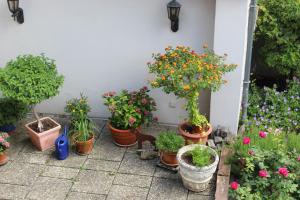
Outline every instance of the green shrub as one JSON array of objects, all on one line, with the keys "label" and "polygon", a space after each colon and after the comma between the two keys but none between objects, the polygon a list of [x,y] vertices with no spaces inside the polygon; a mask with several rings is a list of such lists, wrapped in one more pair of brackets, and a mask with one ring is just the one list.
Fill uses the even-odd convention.
[{"label": "green shrub", "polygon": [[259,11],[259,15],[257,23],[257,27],[255,35],[256,39],[255,44],[255,48],[257,48],[259,58],[262,62],[264,64],[274,69],[283,75],[300,75],[300,5],[300,0],[259,0],[258,2],[260,10]]},{"label": "green shrub", "polygon": [[180,148],[184,146],[185,142],[182,136],[179,135],[174,132],[170,131],[166,131],[159,134],[159,135],[155,142],[156,146],[160,151],[173,152],[173,153],[177,152]]},{"label": "green shrub", "polygon": [[295,79],[288,82],[287,90],[278,93],[276,86],[272,88],[268,88],[266,87],[262,89],[257,88],[254,84],[251,88],[249,100],[248,119],[252,122],[257,126],[264,127],[264,129],[272,128],[279,129],[286,131],[291,131],[300,132],[300,81]]},{"label": "green shrub", "polygon": [[212,163],[212,155],[208,148],[195,147],[194,149],[186,153],[192,157],[192,162],[195,166],[200,167],[208,166],[208,165]]},{"label": "green shrub", "polygon": [[72,136],[75,141],[88,141],[94,135],[94,131],[98,130],[97,129],[95,125],[92,121],[82,114],[81,114],[80,118],[74,122],[74,126],[72,130],[71,131]]},{"label": "green shrub", "polygon": [[87,116],[91,109],[88,103],[88,98],[81,93],[80,96],[80,98],[74,98],[70,100],[67,101],[67,105],[65,107],[65,112],[69,113],[71,116],[71,120],[73,124],[75,121],[79,121],[81,118],[83,114],[84,118],[87,118]]},{"label": "green shrub", "polygon": [[7,98],[0,98],[0,126],[3,125],[7,125],[14,124],[25,116],[29,109],[27,105],[19,101]]}]

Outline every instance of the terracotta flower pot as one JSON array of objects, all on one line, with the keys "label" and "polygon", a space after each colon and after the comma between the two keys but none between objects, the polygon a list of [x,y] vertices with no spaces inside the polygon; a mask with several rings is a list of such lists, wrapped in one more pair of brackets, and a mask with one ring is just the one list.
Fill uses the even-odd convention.
[{"label": "terracotta flower pot", "polygon": [[9,160],[6,152],[4,151],[5,152],[1,152],[0,155],[0,166],[5,165],[8,161]]},{"label": "terracotta flower pot", "polygon": [[80,155],[87,155],[91,153],[93,149],[94,139],[94,134],[89,140],[85,141],[75,141],[75,145],[76,153]]},{"label": "terracotta flower pot", "polygon": [[212,130],[212,127],[209,123],[209,128],[205,131],[200,132],[199,129],[194,127],[190,125],[186,122],[183,123],[179,125],[179,130],[180,134],[184,137],[187,145],[190,144],[203,144],[205,145],[207,141],[208,135],[211,134]]},{"label": "terracotta flower pot", "polygon": [[41,118],[41,120],[45,127],[47,127],[45,125],[47,124],[48,131],[47,129],[43,132],[39,133],[32,129],[33,125],[37,123],[37,121],[32,122],[25,125],[25,129],[26,128],[32,142],[39,150],[43,151],[48,149],[54,146],[55,142],[55,141],[59,135],[61,127],[59,124],[52,119],[48,117],[44,117],[46,118]]},{"label": "terracotta flower pot", "polygon": [[123,130],[117,129],[113,127],[112,127],[110,123],[108,123],[108,128],[110,129],[111,133],[112,136],[115,144],[122,147],[126,147],[135,145],[137,142],[137,138],[135,133],[131,130]]},{"label": "terracotta flower pot", "polygon": [[160,157],[160,161],[164,164],[171,167],[177,167],[178,165],[178,161],[176,155],[177,157],[177,152],[173,153],[175,152],[167,152],[163,151],[162,153],[161,151]]}]

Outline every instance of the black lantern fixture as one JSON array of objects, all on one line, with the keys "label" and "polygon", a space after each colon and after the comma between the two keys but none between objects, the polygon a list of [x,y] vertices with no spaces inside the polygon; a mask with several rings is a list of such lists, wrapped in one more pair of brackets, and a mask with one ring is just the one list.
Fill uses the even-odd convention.
[{"label": "black lantern fixture", "polygon": [[7,0],[8,5],[9,9],[12,14],[12,18],[13,17],[15,21],[16,19],[18,23],[22,24],[24,21],[23,9],[21,8],[19,8],[19,0]]},{"label": "black lantern fixture", "polygon": [[167,4],[168,16],[168,17],[171,21],[171,29],[173,32],[177,32],[179,25],[179,14],[181,6],[182,5],[175,0],[173,0]]}]

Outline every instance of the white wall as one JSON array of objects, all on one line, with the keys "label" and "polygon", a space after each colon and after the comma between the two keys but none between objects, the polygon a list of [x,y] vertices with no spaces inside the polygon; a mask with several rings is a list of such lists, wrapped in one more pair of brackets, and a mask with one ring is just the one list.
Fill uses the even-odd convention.
[{"label": "white wall", "polygon": [[[17,24],[10,16],[6,1],[1,1],[0,6],[0,66],[4,66],[6,62],[20,54],[38,54],[44,52],[47,56],[55,59],[60,73],[65,74],[65,82],[60,95],[38,106],[40,112],[62,113],[66,100],[79,95],[82,90],[88,96],[94,112],[90,115],[104,117],[109,115],[102,103],[101,95],[107,91],[114,90],[118,91],[123,88],[136,89],[146,84],[149,77],[146,62],[150,60],[152,52],[160,52],[168,45],[190,45],[196,50],[200,50],[204,42],[212,47],[213,41],[215,0],[179,0],[182,5],[179,29],[177,33],[170,32],[170,22],[167,17],[166,5],[169,0],[70,0],[27,0],[20,2],[20,7],[24,8],[25,22],[21,25]],[[186,113],[181,107],[181,102],[176,100],[173,96],[168,96],[156,89],[153,94],[158,103],[159,112],[157,113],[161,122],[176,123],[182,120]],[[177,107],[172,109],[168,106],[171,101]]]},{"label": "white wall", "polygon": [[229,56],[229,62],[238,64],[237,69],[233,72],[226,75],[224,79],[228,80],[228,84],[222,86],[221,90],[211,95],[210,120],[212,124],[216,127],[219,125],[228,128],[233,135],[237,133],[240,110],[241,104],[244,72],[246,55],[247,39],[247,30],[248,12],[250,0],[216,0],[216,8],[214,42],[214,49],[216,53],[221,54],[227,53]]}]

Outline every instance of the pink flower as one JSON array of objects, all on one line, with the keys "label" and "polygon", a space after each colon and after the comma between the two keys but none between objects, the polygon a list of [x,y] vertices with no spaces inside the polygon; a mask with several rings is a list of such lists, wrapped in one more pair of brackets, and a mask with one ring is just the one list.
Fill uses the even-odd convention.
[{"label": "pink flower", "polygon": [[146,111],[145,109],[144,114],[145,115],[149,115],[149,111]]},{"label": "pink flower", "polygon": [[5,141],[4,138],[0,137],[0,143],[4,142]]},{"label": "pink flower", "polygon": [[4,142],[3,144],[5,148],[9,148],[10,146],[11,145],[7,142]]},{"label": "pink flower", "polygon": [[261,132],[260,130],[259,135],[261,138],[266,138],[267,134],[266,132],[262,131]]},{"label": "pink flower", "polygon": [[232,190],[237,190],[239,186],[238,182],[234,181],[233,181],[230,186]]},{"label": "pink flower", "polygon": [[298,156],[298,160],[300,163],[300,156]]},{"label": "pink flower", "polygon": [[137,113],[141,114],[141,111],[138,107],[136,110]]},{"label": "pink flower", "polygon": [[141,101],[143,105],[147,104],[148,103],[147,99],[143,98]]},{"label": "pink flower", "polygon": [[268,172],[265,170],[260,170],[259,172],[259,176],[262,177],[267,177],[268,176]]},{"label": "pink flower", "polygon": [[147,91],[149,89],[147,88],[149,87],[145,86],[144,85],[143,90]]},{"label": "pink flower", "polygon": [[1,136],[5,139],[9,137],[8,133],[5,133]]},{"label": "pink flower", "polygon": [[281,167],[280,169],[279,167],[278,173],[284,176],[285,177],[287,177],[289,172],[287,168],[285,167]]},{"label": "pink flower", "polygon": [[249,150],[248,153],[251,157],[252,156],[256,154],[255,153],[253,150]]},{"label": "pink flower", "polygon": [[129,124],[133,125],[136,121],[137,120],[133,117],[130,117],[129,120]]},{"label": "pink flower", "polygon": [[[158,121],[158,117],[156,116],[154,117],[153,118],[154,121]],[[300,157],[300,156],[299,155],[299,157]]]},{"label": "pink flower", "polygon": [[243,144],[247,145],[250,144],[251,139],[248,137],[244,137],[243,142]]}]

